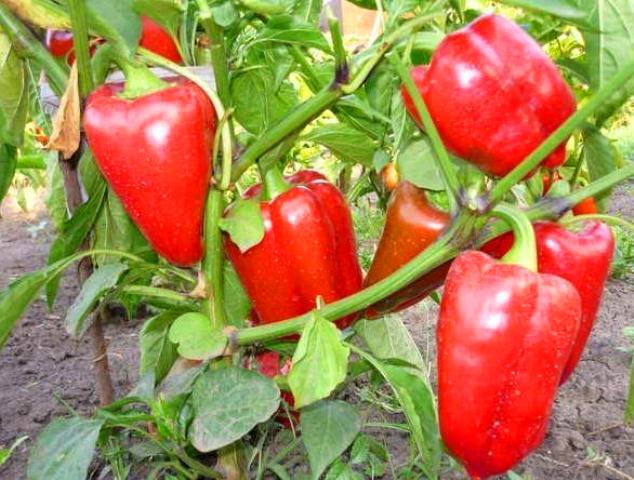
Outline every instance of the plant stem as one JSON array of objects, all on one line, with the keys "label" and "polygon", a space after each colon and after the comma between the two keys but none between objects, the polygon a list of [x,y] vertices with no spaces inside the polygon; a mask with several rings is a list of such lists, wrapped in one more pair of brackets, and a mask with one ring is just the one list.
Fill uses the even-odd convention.
[{"label": "plant stem", "polygon": [[85,1],[81,0],[68,0],[73,34],[73,43],[78,71],[80,98],[85,99],[89,93],[94,89],[94,84],[90,65],[89,44],[88,28],[86,18]]},{"label": "plant stem", "polygon": [[33,34],[4,4],[0,2],[0,27],[9,37],[19,56],[31,59],[39,65],[45,72],[52,89],[57,96],[61,97],[65,90],[68,79],[68,72],[61,66],[57,63],[53,57]]},{"label": "plant stem", "polygon": [[496,217],[501,219],[510,226],[514,234],[514,243],[510,250],[506,253],[502,259],[503,263],[519,265],[524,267],[534,272],[537,272],[537,262],[536,239],[533,227],[525,213],[521,212],[517,207],[507,204],[501,203],[492,210],[491,216]]},{"label": "plant stem", "polygon": [[228,108],[232,105],[230,95],[230,84],[229,75],[223,31],[216,23],[213,18],[211,10],[208,5],[207,0],[197,0],[200,22],[205,30],[210,40],[211,46],[211,57],[214,76],[218,94],[224,106]]},{"label": "plant stem", "polygon": [[223,263],[224,257],[222,241],[222,232],[218,226],[224,210],[224,194],[219,190],[213,188],[209,191],[205,213],[205,254],[202,265],[202,272],[204,276],[207,290],[207,297],[202,307],[203,312],[211,319],[212,327],[218,329],[224,328],[226,323],[223,304],[224,297],[223,282]]},{"label": "plant stem", "polygon": [[540,164],[542,160],[564,141],[592,114],[599,108],[634,75],[634,60],[631,60],[622,68],[580,109],[570,117],[521,163],[510,172],[496,184],[489,194],[489,200],[492,206],[502,200],[511,187],[518,183]]},{"label": "plant stem", "polygon": [[440,170],[446,187],[448,192],[451,205],[451,210],[455,211],[459,203],[459,197],[460,185],[448,154],[426,106],[423,97],[418,91],[414,83],[410,74],[395,53],[389,56],[392,64],[401,78],[414,104],[434,149],[436,162]]},{"label": "plant stem", "polygon": [[328,22],[332,40],[335,60],[335,74],[336,82],[342,84],[348,83],[349,70],[347,62],[346,53],[343,42],[343,38],[341,29],[341,25],[338,19],[332,15],[332,11],[328,8]]},{"label": "plant stem", "polygon": [[618,226],[629,231],[629,232],[634,234],[634,223],[630,222],[626,220],[612,215],[602,214],[586,214],[584,215],[576,215],[559,222],[567,226],[594,220],[603,222],[609,225]]}]

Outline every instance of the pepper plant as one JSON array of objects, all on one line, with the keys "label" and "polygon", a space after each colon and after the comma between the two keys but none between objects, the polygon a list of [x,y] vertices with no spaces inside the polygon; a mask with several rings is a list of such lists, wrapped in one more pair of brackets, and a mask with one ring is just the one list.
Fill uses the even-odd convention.
[{"label": "pepper plant", "polygon": [[[493,2],[376,0],[353,2],[378,12],[383,33],[370,44],[351,49],[338,19],[326,8],[321,30],[322,2],[313,0],[90,0],[0,1],[2,63],[2,148],[0,186],[9,184],[16,167],[27,115],[28,77],[41,70],[60,101],[47,149],[59,152],[57,189],[64,192],[68,213],[51,248],[48,266],[19,278],[0,294],[0,343],[4,345],[17,321],[43,288],[52,307],[63,271],[78,261],[82,289],[64,320],[71,337],[91,336],[101,406],[90,419],[77,416],[52,421],[32,448],[28,478],[86,478],[97,450],[103,471],[121,479],[138,473],[153,478],[293,478],[287,460],[303,445],[311,478],[381,476],[387,454],[365,431],[370,428],[402,429],[411,438],[411,474],[433,479],[452,467],[443,446],[476,478],[508,471],[542,442],[556,389],[573,371],[592,327],[615,243],[607,223],[632,228],[627,221],[596,213],[571,217],[570,209],[593,197],[602,209],[610,188],[634,174],[634,165],[621,159],[601,129],[631,95],[634,59],[627,28],[634,23],[631,0],[616,1],[601,15],[589,3],[524,0]],[[123,304],[133,317],[142,303],[152,313],[140,329],[140,380],[135,389],[115,399],[99,313],[111,303]],[[416,303],[441,286],[448,274],[446,293],[442,296],[439,337],[439,409],[422,359],[400,319],[388,314]],[[386,227],[366,280],[359,266],[349,205],[367,196],[386,206]],[[344,389],[365,379],[390,386],[390,400],[406,415],[404,424],[372,423],[341,396]],[[578,246],[565,270],[551,263],[545,237]],[[339,189],[314,170],[333,154]],[[495,383],[481,381],[490,365],[515,365]],[[595,220],[578,235],[553,222],[563,217],[563,226]],[[581,270],[594,279],[586,285],[570,275]],[[483,297],[476,316],[468,313],[473,298]],[[589,250],[599,237],[605,249],[598,255]],[[390,195],[387,172],[401,184]],[[114,69],[123,73],[123,83],[108,78]],[[476,247],[513,266],[499,264]],[[465,361],[473,372],[465,380]],[[521,390],[525,404],[512,396]]]}]

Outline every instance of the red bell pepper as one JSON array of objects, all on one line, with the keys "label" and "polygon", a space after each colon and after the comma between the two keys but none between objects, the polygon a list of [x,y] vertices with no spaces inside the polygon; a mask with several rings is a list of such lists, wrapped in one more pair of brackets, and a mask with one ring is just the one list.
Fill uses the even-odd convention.
[{"label": "red bell pepper", "polygon": [[139,45],[144,48],[165,58],[175,63],[179,64],[183,62],[177,45],[171,35],[162,27],[147,17],[142,16],[142,32]]},{"label": "red bell pepper", "polygon": [[202,224],[205,201],[211,174],[211,154],[216,125],[216,115],[212,104],[202,89],[184,78],[173,78],[167,88],[133,99],[125,99],[118,96],[123,88],[123,84],[107,84],[95,90],[88,99],[83,120],[88,142],[100,169],[129,214],[157,252],[172,263],[185,266],[194,264],[202,258]]},{"label": "red bell pepper", "polygon": [[[447,148],[458,156],[472,163],[491,176],[503,176],[516,166],[566,120],[576,109],[575,97],[554,64],[537,43],[515,23],[497,15],[483,15],[464,28],[445,37],[436,50],[428,67],[417,67],[412,72],[413,79]],[[565,141],[545,159],[544,165],[552,169],[565,161]],[[420,120],[410,97],[403,88],[404,104],[420,125]]]},{"label": "red bell pepper", "polygon": [[[581,308],[579,294],[571,283],[555,275],[537,273],[519,265],[504,264],[479,251],[467,251],[456,257],[448,274],[441,303],[437,334],[438,344],[438,392],[440,427],[443,440],[450,452],[463,463],[473,479],[481,479],[507,471],[538,446],[545,436],[553,402],[578,331]],[[527,230],[533,235],[532,229],[526,220]],[[533,257],[535,246],[533,236],[532,243]],[[530,263],[533,268],[536,262],[534,258]]]},{"label": "red bell pepper", "polygon": [[[385,225],[372,263],[364,282],[365,286],[370,286],[385,278],[403,266],[434,242],[450,222],[450,215],[429,204],[424,191],[405,181],[400,183],[392,193],[388,202]],[[449,263],[437,268],[406,287],[368,308],[366,312],[366,318],[374,318],[382,314],[400,310],[417,303],[442,284],[449,268]]]},{"label": "red bell pepper", "polygon": [[72,32],[61,30],[48,29],[46,33],[45,42],[46,47],[53,56],[61,58],[66,56],[73,48],[73,36]]},{"label": "red bell pepper", "polygon": [[[615,239],[609,226],[600,222],[586,222],[584,229],[578,233],[570,231],[555,222],[538,222],[533,225],[537,240],[538,264],[539,272],[555,275],[565,279],[575,286],[581,297],[582,314],[580,328],[573,348],[563,373],[561,383],[565,382],[573,372],[581,357],[595,321],[601,298],[608,275],[615,247]],[[510,248],[513,241],[513,233],[508,233],[487,243],[482,250],[497,258],[501,258]]]},{"label": "red bell pepper", "polygon": [[[267,185],[276,185],[277,192],[287,189],[270,200],[260,201],[260,208],[264,220],[265,234],[261,242],[243,253],[231,240],[229,236],[225,236],[225,249],[251,301],[261,324],[273,323],[303,314],[315,308],[317,296],[321,296],[327,304],[357,292],[361,289],[362,276],[356,253],[356,245],[351,216],[344,197],[336,187],[322,179],[305,179],[316,176],[312,173],[297,175],[290,180],[302,182],[294,185],[286,183],[277,170],[273,169],[267,173]],[[336,325],[345,329],[354,319],[354,315],[339,320]],[[254,195],[262,187],[255,187],[248,195]],[[273,189],[267,187],[270,194]]]}]

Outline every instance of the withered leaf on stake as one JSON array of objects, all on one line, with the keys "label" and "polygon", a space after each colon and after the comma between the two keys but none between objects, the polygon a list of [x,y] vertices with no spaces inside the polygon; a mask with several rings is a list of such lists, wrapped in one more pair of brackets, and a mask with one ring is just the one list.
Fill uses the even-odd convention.
[{"label": "withered leaf on stake", "polygon": [[76,152],[79,147],[80,141],[80,100],[78,88],[78,73],[76,61],[72,66],[67,88],[60,101],[60,105],[53,119],[53,130],[49,141],[44,148],[50,150],[57,150],[62,152],[64,159],[68,159]]}]

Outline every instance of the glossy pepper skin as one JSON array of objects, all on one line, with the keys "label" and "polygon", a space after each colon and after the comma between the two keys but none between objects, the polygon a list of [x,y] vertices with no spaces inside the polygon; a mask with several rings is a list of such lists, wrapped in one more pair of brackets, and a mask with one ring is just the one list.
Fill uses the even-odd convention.
[{"label": "glossy pepper skin", "polygon": [[[436,50],[428,67],[417,67],[412,72],[414,81],[447,148],[456,155],[472,163],[489,175],[502,177],[516,166],[566,120],[577,109],[573,94],[554,64],[537,43],[515,23],[499,15],[484,15],[465,27],[445,37]],[[565,144],[562,144],[546,158],[544,165],[552,169],[565,161]],[[420,119],[409,95],[403,91],[406,107],[420,125]]]},{"label": "glossy pepper skin", "polygon": [[[434,242],[450,222],[450,215],[434,207],[428,200],[423,190],[404,180],[393,191],[388,202],[385,225],[373,260],[364,282],[364,286],[370,286],[385,278],[403,266]],[[442,284],[449,267],[449,263],[433,270],[408,286],[370,307],[366,312],[366,318],[374,318],[385,313],[397,311],[417,303]]]},{"label": "glossy pepper skin", "polygon": [[[356,244],[350,211],[341,192],[334,186],[313,173],[302,173],[288,179],[293,186],[270,201],[261,201],[260,206],[265,228],[265,235],[260,243],[243,253],[229,238],[225,235],[225,250],[250,298],[259,321],[265,324],[281,321],[307,312],[315,308],[317,296],[321,296],[327,304],[357,292],[361,289],[362,275],[356,252]],[[336,323],[341,329],[353,323],[354,315],[340,320]],[[260,186],[250,191],[247,195],[256,195]]]},{"label": "glossy pepper skin", "polygon": [[[577,290],[581,299],[582,314],[579,331],[562,376],[561,384],[568,379],[576,367],[581,357],[596,318],[602,295],[609,272],[615,247],[615,240],[611,228],[602,222],[591,221],[585,223],[583,230],[579,232],[569,231],[559,224],[551,222],[538,222],[534,224],[537,246],[539,272],[555,275],[569,281]],[[513,233],[508,233],[486,244],[482,250],[496,258],[500,258],[511,248],[513,241]]]},{"label": "glossy pepper skin", "polygon": [[162,27],[147,17],[142,16],[142,32],[139,44],[140,46],[173,62],[179,64],[183,61],[177,46],[170,34]]},{"label": "glossy pepper skin", "polygon": [[56,57],[65,57],[73,48],[73,36],[72,32],[61,30],[56,30],[50,29],[46,31],[45,44],[51,54]]},{"label": "glossy pepper skin", "polygon": [[211,154],[216,125],[215,111],[205,92],[193,83],[181,78],[172,78],[168,88],[130,100],[117,97],[123,88],[123,84],[107,84],[94,91],[88,99],[83,120],[88,142],[101,171],[131,217],[157,252],[175,265],[188,266],[197,263],[202,257],[202,225],[205,201],[211,174]]},{"label": "glossy pepper skin", "polygon": [[464,464],[471,477],[481,479],[507,471],[538,446],[545,436],[552,407],[562,374],[577,334],[581,312],[579,294],[569,282],[557,276],[535,273],[521,266],[502,264],[482,252],[466,251],[457,257],[448,274],[442,299],[437,333],[438,347],[438,391],[440,430],[445,444],[452,454]]}]

